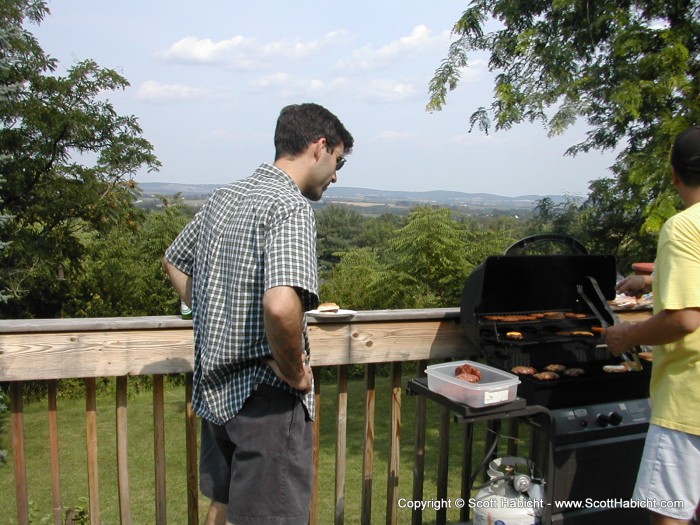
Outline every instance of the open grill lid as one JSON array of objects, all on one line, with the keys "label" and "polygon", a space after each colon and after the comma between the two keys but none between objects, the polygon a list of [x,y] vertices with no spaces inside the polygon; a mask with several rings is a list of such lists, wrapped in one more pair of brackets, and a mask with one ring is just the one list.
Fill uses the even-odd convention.
[{"label": "open grill lid", "polygon": [[[581,298],[577,290],[577,284],[589,288],[592,277],[605,299],[615,299],[616,269],[616,258],[611,255],[592,255],[574,238],[556,235],[539,235],[522,239],[507,249],[503,256],[492,256],[476,267],[466,282],[462,297],[461,314],[464,322],[469,322],[475,314],[506,312],[527,312],[557,310],[570,310]],[[575,254],[565,255],[519,255],[525,247],[544,242],[560,242],[570,247]]]},{"label": "open grill lid", "polygon": [[570,310],[582,299],[577,291],[577,285],[588,286],[590,276],[595,279],[605,299],[615,299],[616,260],[614,256],[606,255],[532,255],[530,256],[491,256],[474,270],[466,283],[462,300],[462,315],[465,319],[476,314],[504,312],[528,312],[558,310]]},{"label": "open grill lid", "polygon": [[[598,310],[604,314],[610,313],[607,300],[615,298],[616,261],[613,255],[589,255],[586,249],[574,239],[562,236],[546,235],[523,239],[506,250],[505,255],[489,257],[472,272],[465,284],[461,305],[461,320],[470,344],[476,347],[480,346],[479,321],[487,314],[514,314],[522,312],[539,312],[560,311],[571,312],[582,311],[595,318],[580,294],[579,287],[583,287],[585,295],[594,301]],[[563,242],[579,253],[563,255],[518,255],[524,246],[544,241]],[[609,323],[611,319],[603,319]]]}]

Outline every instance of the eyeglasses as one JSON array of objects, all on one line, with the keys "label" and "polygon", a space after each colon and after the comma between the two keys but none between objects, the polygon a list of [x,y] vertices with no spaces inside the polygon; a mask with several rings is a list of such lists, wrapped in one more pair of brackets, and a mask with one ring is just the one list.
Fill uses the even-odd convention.
[{"label": "eyeglasses", "polygon": [[343,166],[346,163],[347,159],[342,155],[338,154],[336,150],[330,146],[327,146],[327,149],[337,155],[336,166],[336,171],[339,171]]}]

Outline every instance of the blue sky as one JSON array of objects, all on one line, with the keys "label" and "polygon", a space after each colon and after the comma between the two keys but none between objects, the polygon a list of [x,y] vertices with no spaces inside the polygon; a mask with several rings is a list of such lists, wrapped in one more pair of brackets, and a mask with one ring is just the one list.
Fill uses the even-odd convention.
[{"label": "blue sky", "polygon": [[51,13],[40,26],[29,26],[46,52],[58,59],[64,69],[77,61],[90,58],[102,66],[118,70],[131,84],[127,91],[108,94],[119,113],[136,115],[163,166],[159,173],[139,173],[137,180],[222,184],[248,176],[262,161],[273,161],[273,130],[279,110],[287,104],[310,101],[322,104],[338,115],[355,138],[355,149],[339,175],[338,186],[411,191],[446,190],[514,196],[528,194],[561,194],[586,195],[589,181],[608,176],[614,154],[593,152],[573,158],[564,156],[564,150],[584,137],[583,125],[551,140],[541,125],[524,124],[486,136],[477,130],[468,133],[468,115],[478,107],[491,103],[492,81],[486,66],[487,56],[473,56],[459,88],[450,94],[443,112],[427,113],[428,84],[453,39],[449,31],[469,3],[465,0],[393,0],[345,2],[242,0],[55,0],[47,2]]}]

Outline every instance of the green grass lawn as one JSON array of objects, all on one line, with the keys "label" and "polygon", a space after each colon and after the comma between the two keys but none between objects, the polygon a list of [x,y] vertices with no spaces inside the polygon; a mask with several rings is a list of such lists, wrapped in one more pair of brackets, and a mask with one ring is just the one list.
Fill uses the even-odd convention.
[{"label": "green grass lawn", "polygon": [[[155,520],[152,400],[151,392],[131,392],[128,407],[130,495],[133,521],[137,524],[150,525]],[[64,507],[87,507],[87,482],[85,440],[85,401],[60,399],[58,405],[62,501]],[[185,388],[166,384],[165,401],[166,432],[167,512],[169,524],[185,524],[187,520],[185,433]],[[25,404],[25,427],[27,464],[32,523],[51,523],[52,510],[46,402]],[[351,524],[360,522],[364,420],[364,384],[358,379],[348,384],[347,463],[345,522]],[[98,399],[98,428],[100,505],[103,524],[119,524],[116,468],[115,397],[104,395]],[[333,524],[335,511],[335,457],[337,402],[335,384],[322,384],[320,483],[320,524]],[[389,408],[389,382],[387,378],[377,378],[374,473],[372,511],[373,523],[386,523],[386,498],[388,447],[390,435]],[[401,462],[399,480],[400,497],[412,499],[415,428],[415,397],[402,395]],[[435,499],[436,490],[439,406],[428,401],[428,415],[424,499]],[[0,524],[16,524],[15,488],[11,452],[6,465],[0,465]],[[449,498],[459,497],[463,430],[461,425],[450,423],[450,469]],[[477,426],[475,436],[480,440],[475,449],[475,462],[483,455],[483,427]],[[411,510],[405,509],[400,512],[399,523],[410,523]],[[424,524],[434,523],[435,511],[427,510],[424,514]],[[200,503],[200,521],[204,519],[208,503],[203,497]],[[459,511],[449,510],[448,521],[458,522]]]}]

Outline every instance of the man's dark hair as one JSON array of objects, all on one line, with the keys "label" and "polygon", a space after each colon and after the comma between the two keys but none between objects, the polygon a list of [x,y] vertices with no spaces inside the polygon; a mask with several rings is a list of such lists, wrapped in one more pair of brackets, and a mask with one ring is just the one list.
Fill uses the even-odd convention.
[{"label": "man's dark hair", "polygon": [[696,187],[700,186],[700,127],[695,126],[687,129],[679,134],[675,139],[671,154],[671,163],[676,173],[684,184],[691,187]]},{"label": "man's dark hair", "polygon": [[275,160],[285,157],[296,157],[303,153],[310,144],[325,136],[330,147],[334,148],[343,143],[344,147],[344,154],[349,153],[353,146],[354,139],[335,115],[320,105],[312,103],[305,103],[283,107],[278,119],[274,137],[275,151]]}]

